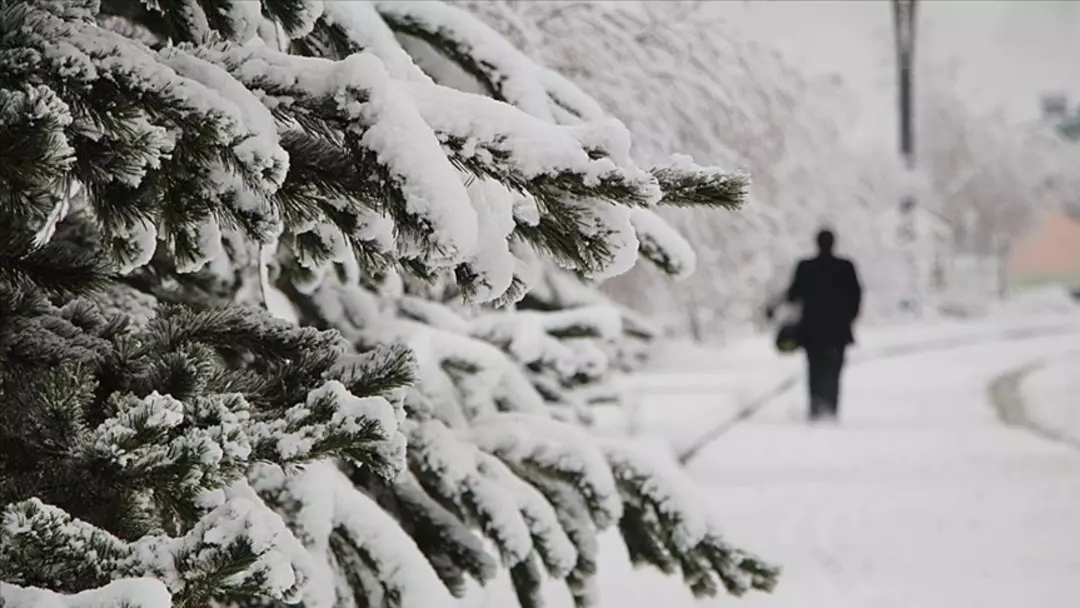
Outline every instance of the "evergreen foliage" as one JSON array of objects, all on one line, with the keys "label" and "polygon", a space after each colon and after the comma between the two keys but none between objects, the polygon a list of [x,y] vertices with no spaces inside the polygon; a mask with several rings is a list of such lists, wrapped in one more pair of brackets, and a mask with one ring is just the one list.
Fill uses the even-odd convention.
[{"label": "evergreen foliage", "polygon": [[[545,579],[564,580],[579,606],[596,604],[597,534],[618,528],[636,562],[681,574],[697,595],[772,588],[777,570],[724,542],[680,473],[588,430],[589,404],[617,397],[608,380],[633,362],[635,345],[652,338],[648,324],[597,295],[585,282],[624,272],[640,254],[676,276],[693,268],[693,252],[651,209],[665,205],[737,208],[745,195],[747,177],[679,159],[648,171],[631,162],[627,131],[573,85],[531,61],[460,8],[428,2],[0,0],[0,606],[422,606],[444,606],[506,572],[523,606],[540,606]],[[417,65],[425,51],[487,82],[487,97],[451,87],[439,65]]]}]

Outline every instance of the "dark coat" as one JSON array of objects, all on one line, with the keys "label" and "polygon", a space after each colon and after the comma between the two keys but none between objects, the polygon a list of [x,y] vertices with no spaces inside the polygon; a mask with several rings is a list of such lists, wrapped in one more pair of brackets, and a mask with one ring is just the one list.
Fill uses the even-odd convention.
[{"label": "dark coat", "polygon": [[814,258],[800,261],[786,295],[787,301],[800,304],[802,309],[799,327],[799,341],[804,346],[839,346],[853,343],[852,324],[859,314],[862,294],[861,287],[854,264],[848,260],[830,255],[820,255]]}]

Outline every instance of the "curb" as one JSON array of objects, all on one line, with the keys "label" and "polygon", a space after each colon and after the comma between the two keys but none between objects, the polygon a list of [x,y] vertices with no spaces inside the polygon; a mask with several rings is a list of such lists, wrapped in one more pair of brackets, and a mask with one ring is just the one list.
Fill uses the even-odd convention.
[{"label": "curb", "polygon": [[[1007,426],[1032,433],[1044,439],[1080,450],[1080,441],[1039,423],[1028,414],[1021,386],[1024,380],[1032,373],[1045,367],[1054,361],[1056,357],[1036,360],[1001,374],[994,378],[987,387],[988,401],[995,410],[1000,420]],[[1074,355],[1078,351],[1072,351],[1058,356]]]},{"label": "curb", "polygon": [[[1057,325],[1014,328],[975,336],[954,337],[936,340],[929,340],[912,344],[888,346],[849,360],[852,365],[892,358],[994,342],[1007,342],[1080,331],[1080,324],[1074,322]],[[796,386],[803,375],[802,371],[789,375],[742,408],[732,417],[716,425],[678,454],[678,461],[683,467],[696,457],[702,450],[738,424],[752,417],[777,398]]]}]

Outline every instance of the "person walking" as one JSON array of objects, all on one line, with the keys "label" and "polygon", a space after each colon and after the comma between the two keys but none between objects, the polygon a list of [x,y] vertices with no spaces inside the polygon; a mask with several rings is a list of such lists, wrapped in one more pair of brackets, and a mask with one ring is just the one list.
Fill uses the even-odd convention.
[{"label": "person walking", "polygon": [[[785,301],[801,305],[801,317],[798,323],[797,339],[807,356],[809,383],[809,417],[811,421],[826,419],[835,420],[838,416],[841,373],[844,365],[846,348],[854,342],[852,326],[860,312],[862,291],[855,265],[852,261],[834,255],[835,234],[826,228],[816,234],[817,256],[799,261],[790,285],[784,295]],[[772,319],[775,308],[771,305],[765,313]]]}]

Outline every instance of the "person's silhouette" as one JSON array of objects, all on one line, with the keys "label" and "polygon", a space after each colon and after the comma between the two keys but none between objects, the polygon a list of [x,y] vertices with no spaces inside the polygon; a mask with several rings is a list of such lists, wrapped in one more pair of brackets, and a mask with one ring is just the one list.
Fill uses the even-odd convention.
[{"label": "person's silhouette", "polygon": [[841,372],[844,364],[846,347],[854,342],[852,325],[861,310],[861,287],[854,264],[849,260],[834,256],[835,235],[829,230],[821,230],[816,237],[818,256],[799,261],[792,281],[785,295],[787,302],[801,304],[801,317],[798,325],[797,338],[807,357],[809,378],[809,414],[812,421],[822,418],[836,418],[838,411]]}]

